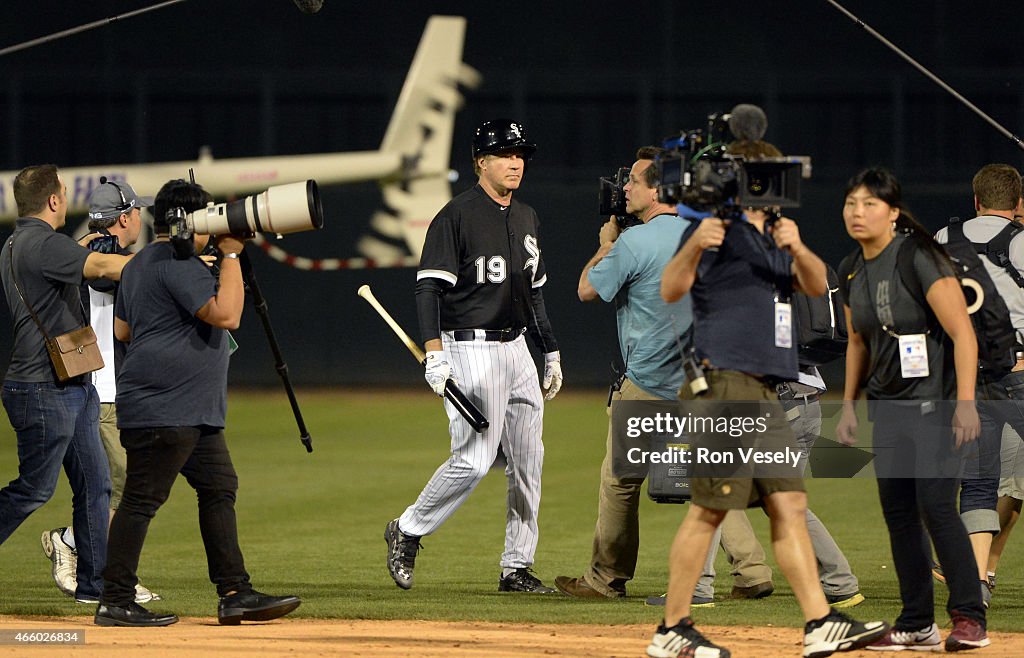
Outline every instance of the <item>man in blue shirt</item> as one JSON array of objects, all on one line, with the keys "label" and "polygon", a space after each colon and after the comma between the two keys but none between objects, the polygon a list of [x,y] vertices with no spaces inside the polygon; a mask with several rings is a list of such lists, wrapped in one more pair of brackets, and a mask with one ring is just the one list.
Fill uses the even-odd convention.
[{"label": "man in blue shirt", "polygon": [[[626,210],[644,223],[622,232],[613,216],[600,230],[600,248],[582,271],[578,291],[581,301],[615,301],[620,347],[626,373],[612,400],[674,400],[683,379],[682,356],[692,323],[692,310],[688,297],[669,304],[660,298],[661,272],[670,259],[690,222],[677,216],[674,207],[658,201],[658,174],[654,161],[661,149],[643,146],[638,152],[625,188]],[[614,475],[612,469],[612,430],[609,426],[607,450],[602,467],[598,514],[591,565],[580,579],[560,576],[555,581],[559,590],[568,595],[583,598],[617,598],[625,596],[626,583],[634,576],[639,545],[638,507],[643,478],[621,478]],[[712,592],[708,591],[702,600],[710,604]]]}]

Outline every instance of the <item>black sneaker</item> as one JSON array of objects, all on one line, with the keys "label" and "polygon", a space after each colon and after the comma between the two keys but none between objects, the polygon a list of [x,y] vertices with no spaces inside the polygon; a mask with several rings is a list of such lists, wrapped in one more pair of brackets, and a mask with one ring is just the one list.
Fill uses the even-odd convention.
[{"label": "black sneaker", "polygon": [[421,545],[418,536],[406,535],[399,530],[399,519],[395,519],[388,523],[384,533],[384,537],[388,547],[387,564],[389,572],[396,585],[403,589],[409,590],[413,584],[413,573],[416,557]]},{"label": "black sneaker", "polygon": [[864,647],[883,637],[889,629],[889,625],[884,621],[859,622],[833,609],[826,617],[808,622],[805,627],[803,658],[823,658],[839,651],[850,651]]},{"label": "black sneaker", "polygon": [[730,658],[731,653],[728,649],[715,645],[705,638],[695,627],[691,618],[687,616],[674,626],[667,629],[663,623],[659,625],[645,653],[652,658],[676,658],[680,656],[691,656],[695,658]]},{"label": "black sneaker", "polygon": [[243,621],[267,621],[281,617],[296,609],[301,604],[301,600],[295,596],[272,596],[253,590],[246,592],[232,594],[221,598],[218,607],[218,622],[223,625],[236,625]]},{"label": "black sneaker", "polygon": [[498,588],[498,592],[520,592],[542,594],[552,593],[557,590],[544,586],[542,582],[532,574],[528,568],[518,568],[513,572],[506,576],[500,577]]}]

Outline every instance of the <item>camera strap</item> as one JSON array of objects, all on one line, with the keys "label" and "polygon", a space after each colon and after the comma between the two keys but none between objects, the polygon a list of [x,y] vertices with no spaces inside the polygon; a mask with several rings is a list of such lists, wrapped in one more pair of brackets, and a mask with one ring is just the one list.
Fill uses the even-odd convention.
[{"label": "camera strap", "polygon": [[621,373],[617,369],[613,360],[611,367],[612,371],[617,377],[609,387],[608,396],[606,406],[610,408],[615,393],[620,391],[622,386],[625,381],[627,376],[626,374],[628,365],[629,352],[627,348],[627,353],[624,360],[623,369]]}]

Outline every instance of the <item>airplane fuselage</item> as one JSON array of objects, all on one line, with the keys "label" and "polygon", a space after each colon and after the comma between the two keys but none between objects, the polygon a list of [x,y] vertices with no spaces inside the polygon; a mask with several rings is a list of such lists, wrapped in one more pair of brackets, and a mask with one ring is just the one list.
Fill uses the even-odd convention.
[{"label": "airplane fuselage", "polygon": [[[153,196],[167,180],[188,177],[189,167],[194,169],[197,182],[217,198],[239,196],[262,191],[271,186],[314,178],[322,185],[327,185],[372,180],[385,180],[403,175],[401,154],[379,151],[355,152],[215,160],[210,158],[187,161],[134,165],[123,164],[81,168],[69,167],[60,170],[67,189],[70,216],[87,212],[87,200],[91,192],[99,183],[101,175],[114,182],[128,182],[140,195]],[[0,172],[0,220],[10,221],[18,216],[13,193],[13,181],[17,171]]]}]

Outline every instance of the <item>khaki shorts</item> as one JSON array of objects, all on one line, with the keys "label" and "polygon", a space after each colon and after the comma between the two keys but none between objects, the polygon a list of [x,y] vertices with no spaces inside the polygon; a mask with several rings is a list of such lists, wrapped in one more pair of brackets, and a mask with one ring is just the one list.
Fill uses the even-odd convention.
[{"label": "khaki shorts", "polygon": [[[743,401],[752,404],[757,403],[764,412],[769,428],[757,437],[760,446],[774,449],[783,449],[787,447],[798,452],[796,440],[792,432],[774,386],[766,384],[758,379],[739,371],[713,370],[706,374],[709,390],[698,398],[694,397],[685,383],[680,392],[680,398],[685,402],[691,402],[700,405],[706,401],[710,410],[720,406],[720,401]],[[719,510],[744,509],[751,506],[762,505],[765,497],[777,492],[805,492],[803,477],[742,477],[742,468],[739,474],[722,477],[710,477],[696,476],[691,478],[692,498],[694,503],[703,507]],[[693,446],[709,445],[716,440],[715,435],[693,434]],[[716,411],[708,411],[708,415],[715,415]]]},{"label": "khaki shorts", "polygon": [[1010,425],[1006,424],[1003,428],[1001,450],[1001,472],[1002,476],[999,482],[998,495],[1002,497],[1010,497],[1020,500],[1024,500],[1024,442]]},{"label": "khaki shorts", "polygon": [[120,433],[117,427],[117,420],[115,404],[111,403],[100,403],[100,435],[108,460],[111,482],[110,509],[118,509],[123,493],[126,477],[126,452],[120,441]]}]

